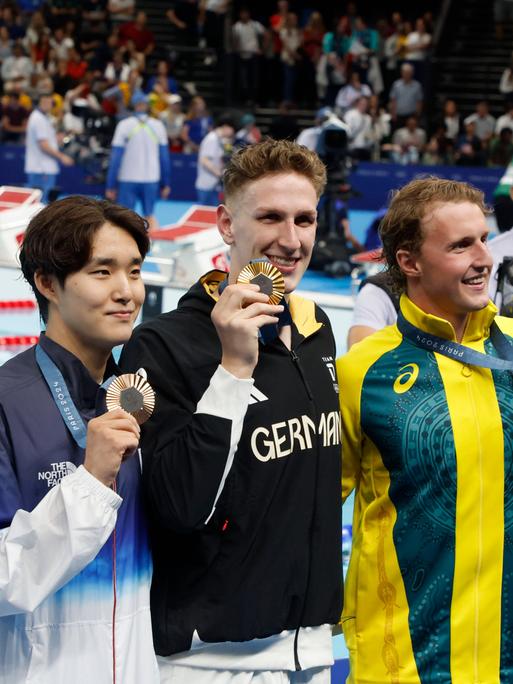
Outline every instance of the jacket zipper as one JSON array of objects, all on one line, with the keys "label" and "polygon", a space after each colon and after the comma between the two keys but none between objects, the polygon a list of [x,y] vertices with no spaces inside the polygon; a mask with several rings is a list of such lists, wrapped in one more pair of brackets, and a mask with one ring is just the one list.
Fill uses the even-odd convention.
[{"label": "jacket zipper", "polygon": [[[301,664],[299,660],[298,647],[299,634],[305,611],[308,590],[310,581],[312,543],[313,530],[312,532],[314,518],[316,509],[318,471],[319,456],[317,434],[316,437],[316,457],[314,502],[312,518],[310,522],[309,541],[309,560],[306,585],[305,590],[305,596],[298,625],[295,631],[294,644],[294,662],[296,671],[302,671]],[[316,428],[318,423],[317,409],[313,397],[312,391],[303,371],[300,360],[294,349],[290,349],[290,354],[292,361],[296,368],[300,376],[307,393],[308,398],[312,404]]]}]

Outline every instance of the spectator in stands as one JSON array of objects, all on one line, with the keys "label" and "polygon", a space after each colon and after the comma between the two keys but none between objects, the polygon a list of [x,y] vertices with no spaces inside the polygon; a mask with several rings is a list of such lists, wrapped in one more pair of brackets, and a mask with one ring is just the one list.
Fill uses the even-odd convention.
[{"label": "spectator in stands", "polygon": [[446,128],[446,137],[453,141],[456,141],[461,131],[461,119],[457,109],[456,101],[449,99],[445,101],[443,109],[443,118]]},{"label": "spectator in stands", "polygon": [[260,74],[260,61],[265,30],[261,23],[252,19],[249,9],[245,7],[239,11],[239,20],[232,26],[233,50],[236,58],[237,68],[238,96],[241,102],[251,105],[255,98],[255,94],[259,92]]},{"label": "spectator in stands", "polygon": [[398,68],[399,62],[399,36],[398,27],[393,24],[393,31],[385,40],[383,49],[384,55],[383,69],[382,70],[384,82],[384,89],[387,96],[393,83],[397,78],[399,74]]},{"label": "spectator in stands", "polygon": [[513,100],[507,104],[507,109],[506,113],[499,117],[496,122],[495,129],[495,134],[499,135],[502,129],[507,127],[513,129]]},{"label": "spectator in stands", "polygon": [[74,48],[74,40],[70,36],[66,36],[62,27],[55,29],[50,37],[50,44],[58,61],[62,59],[67,60],[69,55],[69,50]]},{"label": "spectator in stands", "polygon": [[317,72],[317,81],[321,88],[319,94],[322,99],[330,106],[334,105],[337,94],[340,90],[341,86],[345,84],[347,79],[347,57],[351,41],[350,37],[351,31],[348,19],[344,16],[339,19],[334,30],[325,34],[323,41],[323,56],[319,61]]},{"label": "spectator in stands", "polygon": [[407,118],[405,126],[396,130],[392,137],[392,158],[396,163],[405,164],[412,164],[418,163],[424,150],[426,143],[426,131],[418,126],[418,119],[414,114]]},{"label": "spectator in stands", "polygon": [[476,166],[483,165],[485,161],[485,156],[481,141],[475,132],[475,125],[474,121],[465,120],[464,125],[464,133],[460,135],[457,141],[455,152],[455,160],[457,165],[466,166]]},{"label": "spectator in stands", "polygon": [[88,68],[88,64],[87,63],[77,49],[74,47],[69,49],[68,54],[69,56],[67,62],[67,73],[71,78],[76,86],[83,78]]},{"label": "spectator in stands", "polygon": [[261,131],[256,124],[256,120],[254,115],[250,113],[247,113],[242,116],[240,123],[241,127],[237,132],[235,136],[235,145],[240,147],[259,142],[262,137]]},{"label": "spectator in stands", "polygon": [[373,28],[369,28],[364,20],[361,16],[356,16],[354,20],[354,26],[351,38],[351,44],[349,49],[349,53],[352,59],[351,68],[359,73],[361,81],[367,83],[369,82],[368,75],[372,57],[376,55],[379,39],[377,31]]},{"label": "spectator in stands", "polygon": [[280,56],[283,66],[283,100],[290,103],[294,102],[296,93],[296,83],[298,71],[298,65],[301,59],[301,56],[299,51],[302,44],[302,33],[298,26],[298,16],[293,12],[289,12],[286,17],[283,23],[279,33],[282,46]]},{"label": "spectator in stands", "polygon": [[504,96],[507,102],[513,101],[513,54],[512,52],[509,66],[504,69],[502,73],[499,85],[499,90]]},{"label": "spectator in stands", "polygon": [[198,202],[203,205],[216,207],[219,203],[219,192],[221,188],[222,176],[227,159],[232,146],[235,132],[235,126],[233,120],[228,115],[222,115],[218,120],[214,129],[204,137],[200,145],[198,155],[197,175],[195,184]]},{"label": "spectator in stands", "polygon": [[168,92],[174,94],[178,93],[178,85],[176,79],[171,75],[169,63],[163,59],[158,61],[156,68],[155,74],[149,78],[145,88],[145,92],[150,93],[153,89],[156,83],[161,83],[165,79],[167,90]]},{"label": "spectator in stands", "polygon": [[135,8],[136,4],[135,0],[108,0],[107,7],[111,21],[116,24],[127,22],[132,20],[135,14]]},{"label": "spectator in stands", "polygon": [[370,87],[366,84],[361,82],[359,71],[354,71],[351,75],[348,84],[342,87],[339,91],[336,98],[335,105],[337,113],[343,116],[354,104],[361,96],[369,98],[372,94]]},{"label": "spectator in stands", "polygon": [[513,131],[512,127],[505,127],[501,129],[499,136],[491,141],[489,151],[489,164],[493,166],[507,167],[511,162],[513,157],[513,143],[512,139]]},{"label": "spectator in stands", "polygon": [[348,127],[348,148],[352,157],[359,160],[371,160],[372,152],[374,142],[372,120],[368,112],[369,99],[362,95],[345,114],[344,120]]},{"label": "spectator in stands", "polygon": [[110,85],[111,84],[122,82],[127,82],[130,74],[130,66],[123,61],[123,54],[121,50],[117,50],[114,54],[112,61],[108,63],[104,73],[104,77]]},{"label": "spectator in stands", "polygon": [[27,28],[24,40],[24,45],[29,55],[33,58],[33,50],[40,40],[42,35],[50,33],[49,29],[46,24],[43,13],[40,11],[35,11],[32,15]]},{"label": "spectator in stands", "polygon": [[7,142],[18,143],[23,142],[29,115],[29,111],[20,104],[20,98],[18,92],[12,91],[8,96],[8,102],[4,106],[2,103],[1,113],[2,115],[1,120],[2,142]]},{"label": "spectator in stands", "polygon": [[8,91],[12,88],[12,84],[15,79],[21,79],[22,83],[25,88],[29,85],[30,79],[33,72],[33,65],[31,59],[27,57],[20,42],[17,42],[13,44],[12,55],[3,61],[1,71],[1,75],[4,85],[4,90]]},{"label": "spectator in stands", "polygon": [[65,166],[73,165],[72,158],[58,150],[57,136],[50,119],[50,114],[53,104],[52,95],[42,94],[39,98],[38,106],[30,115],[27,126],[26,137],[25,170],[28,186],[42,189],[42,201],[47,203],[50,191],[55,188],[59,169],[59,162]]},{"label": "spectator in stands", "polygon": [[10,38],[8,30],[6,26],[0,26],[0,64],[2,64],[6,59],[12,55],[12,41]]},{"label": "spectator in stands", "polygon": [[223,55],[225,50],[226,28],[226,24],[228,9],[230,5],[230,0],[200,0],[200,23],[202,27],[203,35],[206,42],[206,46],[214,51],[213,54],[207,56],[205,63],[207,66],[213,64],[217,59]]},{"label": "spectator in stands", "polygon": [[196,46],[198,42],[198,0],[176,0],[166,4],[170,5],[166,11],[166,15],[168,19],[180,32],[185,44],[189,46]]},{"label": "spectator in stands", "polygon": [[426,30],[425,23],[423,18],[417,18],[415,25],[415,30],[408,34],[405,48],[407,60],[414,66],[414,78],[424,85],[425,79],[426,61],[428,57],[432,39],[430,34]]},{"label": "spectator in stands", "polygon": [[123,54],[124,61],[128,64],[131,70],[136,69],[140,71],[141,73],[145,71],[146,65],[146,55],[137,49],[133,40],[129,39],[120,47]]},{"label": "spectator in stands", "polygon": [[320,99],[317,94],[316,79],[317,68],[322,54],[323,39],[326,32],[324,22],[321,13],[313,10],[303,30],[303,41],[301,49],[303,56],[300,65],[300,73],[299,80],[302,85],[301,92],[303,98],[308,105],[314,105]]},{"label": "spectator in stands", "polygon": [[397,54],[399,62],[399,67],[401,67],[403,63],[407,58],[407,51],[406,51],[408,36],[412,31],[412,27],[411,22],[405,21],[400,24],[398,28],[397,49]]},{"label": "spectator in stands", "polygon": [[371,118],[373,143],[372,154],[372,159],[376,161],[380,159],[381,153],[381,147],[384,143],[389,142],[391,131],[391,115],[380,104],[379,97],[373,94],[369,99],[369,107],[368,112]]},{"label": "spectator in stands", "polygon": [[200,96],[194,96],[191,100],[187,113],[183,130],[182,135],[184,146],[184,152],[193,153],[198,151],[200,144],[203,139],[212,128],[212,118],[208,112],[204,98]]},{"label": "spectator in stands", "polygon": [[414,74],[414,70],[411,64],[406,63],[401,66],[401,78],[394,82],[390,91],[389,108],[394,128],[401,127],[410,116],[420,116],[422,112],[423,102],[423,90],[421,84],[413,78]]},{"label": "spectator in stands", "polygon": [[477,102],[476,111],[472,114],[465,118],[464,123],[475,123],[475,134],[481,142],[484,149],[488,146],[488,144],[494,133],[495,127],[495,119],[489,112],[488,103],[484,100]]},{"label": "spectator in stands", "polygon": [[68,91],[74,87],[76,83],[74,79],[68,74],[68,61],[65,57],[64,59],[59,59],[57,63],[57,71],[54,77],[54,91],[64,97]]},{"label": "spectator in stands", "polygon": [[25,29],[23,25],[21,16],[16,5],[5,5],[1,12],[0,24],[8,29],[9,35],[13,42],[23,39],[25,35]]},{"label": "spectator in stands", "polygon": [[148,100],[145,94],[139,91],[132,96],[131,103],[134,113],[117,124],[112,142],[111,155],[106,184],[106,197],[134,210],[138,200],[142,205],[142,211],[149,224],[150,230],[158,227],[154,214],[154,207],[159,195],[164,199],[168,197],[170,190],[170,164],[166,130],[161,121],[148,116]]},{"label": "spectator in stands", "polygon": [[153,52],[155,45],[155,41],[153,33],[147,27],[147,17],[145,11],[138,11],[134,21],[127,22],[121,25],[119,29],[119,37],[121,45],[125,44],[129,40],[133,41],[137,50],[143,53],[147,56]]},{"label": "spectator in stands", "polygon": [[171,152],[181,152],[183,149],[182,133],[185,121],[185,115],[182,109],[182,99],[180,95],[176,94],[172,94],[168,96],[168,107],[161,113],[159,117],[166,129],[169,147]]}]

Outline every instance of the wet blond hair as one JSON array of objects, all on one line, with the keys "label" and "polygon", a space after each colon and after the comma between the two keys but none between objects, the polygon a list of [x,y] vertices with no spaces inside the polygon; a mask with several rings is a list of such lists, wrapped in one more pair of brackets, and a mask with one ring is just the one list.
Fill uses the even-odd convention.
[{"label": "wet blond hair", "polygon": [[419,252],[425,236],[422,227],[422,222],[429,210],[440,204],[469,202],[478,206],[484,214],[488,213],[484,198],[484,192],[467,183],[454,181],[431,176],[423,178],[417,178],[393,193],[391,199],[388,210],[379,226],[379,232],[383,245],[383,254],[387,267],[387,271],[392,278],[394,289],[399,292],[406,290],[406,279],[399,267],[395,255],[400,248],[415,254]]},{"label": "wet blond hair", "polygon": [[243,148],[233,154],[225,169],[223,177],[225,198],[228,203],[246,184],[271,174],[286,173],[294,172],[305,177],[312,183],[318,198],[322,193],[326,184],[326,168],[316,153],[309,150],[305,147],[287,140],[275,140],[268,138],[260,142]]}]

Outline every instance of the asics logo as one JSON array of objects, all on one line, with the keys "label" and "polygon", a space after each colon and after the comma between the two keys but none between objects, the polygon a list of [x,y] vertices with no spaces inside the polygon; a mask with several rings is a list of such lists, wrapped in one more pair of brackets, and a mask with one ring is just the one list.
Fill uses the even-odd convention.
[{"label": "asics logo", "polygon": [[419,373],[419,366],[413,362],[400,368],[400,371],[404,371],[396,378],[393,387],[394,392],[398,394],[402,394],[410,390],[416,381]]}]

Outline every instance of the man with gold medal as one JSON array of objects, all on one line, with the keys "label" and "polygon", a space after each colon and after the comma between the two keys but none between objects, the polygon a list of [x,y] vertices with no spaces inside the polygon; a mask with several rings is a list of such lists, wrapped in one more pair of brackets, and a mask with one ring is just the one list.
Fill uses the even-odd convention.
[{"label": "man with gold medal", "polygon": [[113,203],[75,196],[52,203],[34,217],[26,231],[20,257],[23,273],[34,291],[46,329],[38,344],[8,361],[0,369],[0,684],[20,684],[30,681],[46,684],[133,684],[158,682],[158,671],[152,643],[149,610],[151,563],[140,493],[139,424],[152,410],[152,391],[141,377],[120,375],[111,355],[112,348],[127,341],[145,295],[140,266],[149,246],[146,222],[134,212]]},{"label": "man with gold medal", "polygon": [[163,683],[288,682],[328,683],[332,661],[331,626],[339,620],[341,597],[340,421],[334,360],[335,344],[328,319],[318,306],[294,293],[309,263],[315,239],[318,199],[325,185],[326,171],[316,154],[291,142],[268,140],[239,150],[228,163],[224,177],[225,202],[217,210],[217,226],[230,251],[230,274],[213,270],[202,277],[181,299],[177,308],[137,328],[120,361],[126,372],[143,368],[156,393],[155,412],[142,428],[143,487],[148,501],[154,568],[151,603],[154,640]]}]

